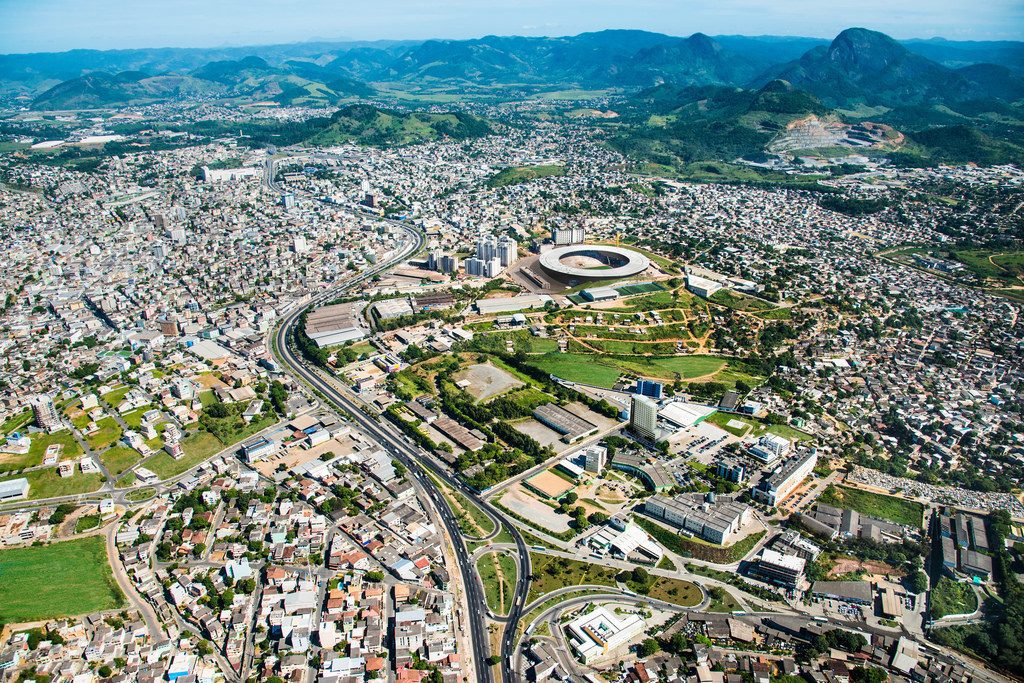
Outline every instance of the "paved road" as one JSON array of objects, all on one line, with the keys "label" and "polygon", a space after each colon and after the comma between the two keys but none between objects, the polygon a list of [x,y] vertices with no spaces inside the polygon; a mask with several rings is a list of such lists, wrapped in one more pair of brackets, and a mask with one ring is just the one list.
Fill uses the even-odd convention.
[{"label": "paved road", "polygon": [[141,597],[136,590],[133,582],[127,575],[120,559],[115,540],[117,530],[121,524],[120,519],[109,525],[105,533],[107,555],[115,580],[133,607],[140,612],[146,624],[150,637],[154,641],[162,640],[165,634],[155,611],[148,601]]},{"label": "paved road", "polygon": [[[478,682],[487,683],[494,678],[486,662],[489,652],[489,636],[485,625],[486,601],[454,515],[435,485],[423,472],[427,470],[476,504],[492,519],[505,520],[502,515],[416,447],[389,422],[368,417],[345,389],[321,376],[317,370],[309,368],[293,353],[288,343],[290,332],[304,310],[333,297],[400,263],[404,259],[422,249],[426,241],[422,233],[399,221],[380,219],[396,226],[412,238],[412,244],[387,261],[367,270],[336,288],[323,293],[291,308],[274,335],[275,351],[285,367],[309,386],[349,414],[351,419],[377,440],[413,474],[416,484],[431,496],[455,545],[456,555],[469,605],[468,619],[473,646],[473,656]],[[515,633],[529,588],[530,558],[521,534],[516,527],[504,520],[503,525],[517,544],[519,563],[516,588],[507,624],[502,638],[501,669],[505,683],[511,683],[516,680],[511,664]],[[265,181],[268,188],[277,192],[283,191],[273,180],[278,160],[267,160]]]}]

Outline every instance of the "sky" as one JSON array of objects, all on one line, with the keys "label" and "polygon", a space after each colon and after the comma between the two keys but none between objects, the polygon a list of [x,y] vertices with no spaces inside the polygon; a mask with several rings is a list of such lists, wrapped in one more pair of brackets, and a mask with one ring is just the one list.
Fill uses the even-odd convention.
[{"label": "sky", "polygon": [[381,0],[56,0],[0,0],[0,53],[59,51],[77,48],[212,47],[282,43],[315,40],[345,40],[469,38],[487,35],[567,35],[609,28],[645,29],[676,35],[692,33],[832,37],[846,27],[859,26],[879,30],[899,39],[941,37],[958,40],[1024,39],[1024,0]]}]

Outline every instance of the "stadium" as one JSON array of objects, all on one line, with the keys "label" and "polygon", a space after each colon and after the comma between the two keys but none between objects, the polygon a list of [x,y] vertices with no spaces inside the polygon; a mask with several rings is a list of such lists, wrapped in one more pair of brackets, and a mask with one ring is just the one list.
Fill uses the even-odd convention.
[{"label": "stadium", "polygon": [[645,271],[651,263],[646,256],[631,250],[614,246],[580,244],[555,248],[540,256],[539,264],[546,273],[563,282],[574,283],[632,277]]}]

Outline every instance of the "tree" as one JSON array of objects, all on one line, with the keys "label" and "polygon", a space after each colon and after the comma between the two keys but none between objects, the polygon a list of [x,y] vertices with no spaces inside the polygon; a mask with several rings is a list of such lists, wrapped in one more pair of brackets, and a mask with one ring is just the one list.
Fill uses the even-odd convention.
[{"label": "tree", "polygon": [[660,646],[657,640],[653,638],[647,638],[637,646],[637,654],[639,658],[644,658],[652,656],[660,650]]}]

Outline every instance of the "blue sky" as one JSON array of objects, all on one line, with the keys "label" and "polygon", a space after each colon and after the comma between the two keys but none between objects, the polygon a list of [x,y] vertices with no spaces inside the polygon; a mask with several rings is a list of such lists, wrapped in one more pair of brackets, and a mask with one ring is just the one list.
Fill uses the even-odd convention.
[{"label": "blue sky", "polygon": [[1024,39],[1024,0],[538,0],[274,0],[0,0],[0,53],[68,50],[73,48],[192,47],[280,43],[306,40],[464,38],[486,35],[566,35],[607,28],[638,28],[685,36],[698,31],[711,34],[832,36],[848,26],[864,26],[901,38],[941,36],[952,39]]}]

